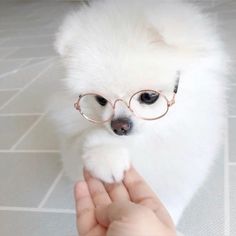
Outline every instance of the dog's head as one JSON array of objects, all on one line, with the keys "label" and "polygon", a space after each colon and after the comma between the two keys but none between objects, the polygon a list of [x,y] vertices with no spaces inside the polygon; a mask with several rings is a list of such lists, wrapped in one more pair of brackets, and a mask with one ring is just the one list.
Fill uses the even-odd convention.
[{"label": "dog's head", "polygon": [[[77,96],[81,95],[77,108],[81,110],[85,117],[93,121],[101,120],[107,129],[119,135],[128,135],[142,131],[151,130],[159,125],[162,129],[169,125],[170,119],[174,120],[176,115],[174,107],[164,118],[151,120],[156,117],[161,118],[167,110],[158,110],[158,105],[170,107],[168,102],[172,102],[173,94],[176,84],[176,79],[179,72],[183,74],[191,68],[194,74],[196,66],[201,67],[204,62],[199,59],[206,49],[213,46],[205,37],[204,31],[205,27],[204,20],[196,9],[190,5],[186,5],[164,4],[157,7],[155,1],[150,0],[153,4],[153,9],[145,6],[147,1],[108,1],[95,3],[90,7],[86,7],[77,13],[69,15],[62,26],[57,36],[56,47],[65,62],[67,69],[67,76],[66,83],[71,92]],[[177,96],[177,103],[185,98]],[[197,21],[198,29],[194,27]]]}]

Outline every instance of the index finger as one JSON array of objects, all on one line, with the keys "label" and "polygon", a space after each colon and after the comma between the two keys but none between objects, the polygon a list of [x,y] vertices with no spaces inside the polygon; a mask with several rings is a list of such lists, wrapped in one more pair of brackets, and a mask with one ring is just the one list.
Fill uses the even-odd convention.
[{"label": "index finger", "polygon": [[87,183],[83,181],[76,183],[74,190],[76,206],[77,224],[77,229],[79,233],[79,235],[84,235],[88,233],[89,231],[95,227],[97,223],[96,221],[94,208],[95,208],[88,189]]},{"label": "index finger", "polygon": [[109,205],[111,202],[111,200],[105,188],[103,183],[100,180],[93,177],[90,174],[87,170],[84,170],[84,175],[89,191],[91,198],[95,207],[97,207],[103,205]]},{"label": "index finger", "polygon": [[175,226],[168,212],[162,203],[151,188],[145,181],[137,172],[132,166],[130,170],[126,172],[125,177],[123,182],[127,189],[129,193],[131,201],[132,201],[137,204],[140,204],[149,208],[154,211],[154,212],[159,219],[160,220],[165,224],[171,227],[171,228]]}]

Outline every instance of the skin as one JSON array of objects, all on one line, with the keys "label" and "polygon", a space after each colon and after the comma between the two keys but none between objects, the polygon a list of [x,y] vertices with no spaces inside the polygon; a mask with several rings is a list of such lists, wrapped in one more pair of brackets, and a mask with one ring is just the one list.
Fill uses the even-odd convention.
[{"label": "skin", "polygon": [[176,236],[176,229],[170,216],[166,209],[158,198],[141,176],[137,173],[135,169],[133,168],[126,172],[125,177],[122,183],[110,184],[105,184],[99,180],[94,178],[86,171],[84,173],[85,181],[78,182],[75,187],[75,193],[77,221],[77,228],[80,236],[134,236]]}]

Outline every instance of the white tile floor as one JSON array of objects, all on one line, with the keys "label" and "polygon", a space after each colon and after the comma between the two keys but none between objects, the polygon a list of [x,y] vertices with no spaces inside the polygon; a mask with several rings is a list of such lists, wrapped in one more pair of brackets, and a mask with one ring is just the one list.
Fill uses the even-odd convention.
[{"label": "white tile floor", "polygon": [[[72,194],[73,185],[62,173],[59,159],[58,144],[55,134],[45,115],[45,106],[50,95],[56,90],[55,83],[63,77],[63,71],[52,47],[54,34],[63,16],[73,7],[79,7],[79,3],[67,1],[10,1],[0,2],[0,236],[42,236],[71,236],[76,234]],[[206,183],[192,201],[178,227],[188,236],[236,236],[236,150],[235,146],[236,134],[236,81],[233,67],[230,79],[230,95],[229,99],[230,107],[228,135],[223,153],[219,153],[216,163]],[[199,1],[195,0],[205,6],[205,11],[211,12],[213,17],[218,18],[227,47],[232,56],[234,62],[236,58],[236,0]]]}]

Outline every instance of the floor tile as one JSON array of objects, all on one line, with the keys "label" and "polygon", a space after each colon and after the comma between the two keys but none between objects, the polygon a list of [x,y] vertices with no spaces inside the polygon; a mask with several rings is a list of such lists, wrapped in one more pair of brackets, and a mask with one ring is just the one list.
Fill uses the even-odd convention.
[{"label": "floor tile", "polygon": [[57,91],[60,84],[60,80],[63,78],[64,70],[60,64],[56,64],[52,66],[27,88],[23,93],[18,96],[2,110],[0,112],[1,113],[44,113],[47,108],[50,98],[55,91]]},{"label": "floor tile", "polygon": [[[233,0],[232,1],[228,0],[219,0],[218,3],[214,9],[216,11],[223,17],[224,16],[228,16],[228,14],[232,12],[236,12],[236,2]],[[232,15],[234,19],[236,18]]]},{"label": "floor tile", "polygon": [[224,236],[224,162],[223,151],[219,153],[215,163],[214,164],[211,169],[208,177],[196,194],[194,196],[187,208],[185,210],[182,218],[178,226],[180,232],[187,236]]},{"label": "floor tile", "polygon": [[16,59],[10,60],[1,60],[0,58],[0,77],[3,74],[8,73],[14,71],[16,71],[21,65],[25,64],[28,60],[26,59],[18,59],[14,60]]},{"label": "floor tile", "polygon": [[[0,28],[2,31],[15,30],[25,30],[29,29],[31,30],[35,28],[44,28],[49,24],[51,23],[50,19],[48,17],[44,19],[35,19],[37,18],[31,19],[33,18],[28,16],[23,19],[21,19],[17,21],[17,19],[14,20],[10,19],[4,19],[4,22],[0,21]],[[25,36],[31,36],[27,34],[26,34]]]},{"label": "floor tile", "polygon": [[[232,21],[234,22],[227,22],[224,24],[222,24],[221,28],[222,32],[221,36],[223,40],[225,43],[225,47],[227,51],[231,58],[231,60],[236,60],[236,47],[235,43],[236,31],[234,29],[236,24],[236,20]],[[236,15],[236,12],[235,13]]]},{"label": "floor tile", "polygon": [[235,222],[236,216],[236,180],[236,166],[232,166],[230,169],[230,217],[231,221],[230,232],[230,236],[232,236],[236,235],[236,220]]},{"label": "floor tile", "polygon": [[0,59],[7,57],[9,55],[15,51],[16,51],[16,48],[4,48],[0,47]]},{"label": "floor tile", "polygon": [[59,148],[58,145],[58,135],[56,135],[55,130],[54,132],[52,121],[51,123],[49,119],[50,118],[46,117],[40,121],[37,126],[34,127],[31,131],[16,147],[16,149],[35,150],[56,150]]},{"label": "floor tile", "polygon": [[41,62],[47,61],[49,59],[41,58],[34,58],[30,59],[28,63],[26,63],[23,67],[31,66],[35,64],[37,64]]},{"label": "floor tile", "polygon": [[39,116],[0,116],[0,149],[6,149],[11,148],[11,146],[17,142],[17,141],[26,131],[36,120]]},{"label": "floor tile", "polygon": [[8,47],[6,48],[13,47],[29,47],[34,46],[47,45],[51,45],[53,44],[54,36],[39,36],[37,37],[28,37],[22,38],[12,38],[1,44],[1,47]]},{"label": "floor tile", "polygon": [[196,5],[198,5],[202,8],[200,9],[206,10],[207,9],[211,9],[213,7],[212,0],[203,0],[205,1],[199,0],[191,0],[188,2],[192,2]]},{"label": "floor tile", "polygon": [[[6,102],[14,95],[15,95],[17,91],[0,91],[0,107]],[[0,86],[1,89],[1,84]],[[1,79],[0,82],[1,83]]]},{"label": "floor tile", "polygon": [[37,207],[45,195],[58,174],[61,168],[58,154],[48,153],[0,153],[0,187],[1,191],[0,200],[0,206],[7,206],[30,207]]},{"label": "floor tile", "polygon": [[233,60],[230,64],[231,71],[228,76],[229,82],[229,86],[234,85],[236,85],[236,72],[234,68],[236,68],[236,59],[234,62]]},{"label": "floor tile", "polygon": [[45,61],[37,63],[34,61],[28,61],[30,62],[23,66],[14,73],[12,73],[1,78],[0,81],[0,88],[3,89],[7,89],[22,88],[29,82],[37,76],[44,68],[48,66],[48,62],[46,61],[45,63]]},{"label": "floor tile", "polygon": [[56,56],[56,55],[55,51],[52,46],[40,46],[36,47],[33,47],[21,48],[16,51],[12,53],[8,56],[5,58],[25,58],[42,57],[47,57]]},{"label": "floor tile", "polygon": [[230,87],[229,95],[228,100],[229,100],[228,105],[229,103],[228,107],[229,105],[229,115],[236,116],[236,83],[235,85]]},{"label": "floor tile", "polygon": [[18,37],[25,37],[25,35],[43,36],[51,35],[56,33],[57,29],[54,29],[54,30],[42,27],[36,27],[38,28],[26,29],[17,29],[13,30],[11,29],[0,31],[0,38],[2,39],[6,39]]},{"label": "floor tile", "polygon": [[[7,39],[0,39],[0,48],[1,46],[1,45],[7,41]],[[2,48],[2,49],[3,49],[4,48]]]},{"label": "floor tile", "polygon": [[26,212],[16,212],[0,211],[0,221],[1,235],[4,236],[78,236],[76,231],[75,220],[75,214],[66,214],[48,213]]},{"label": "floor tile", "polygon": [[236,147],[235,143],[236,139],[236,118],[229,118],[229,160],[232,162],[236,162]]},{"label": "floor tile", "polygon": [[62,178],[56,186],[52,194],[48,200],[45,205],[46,208],[51,208],[70,209],[74,209],[74,199],[73,195],[74,183],[71,181],[65,176],[62,177]]}]

